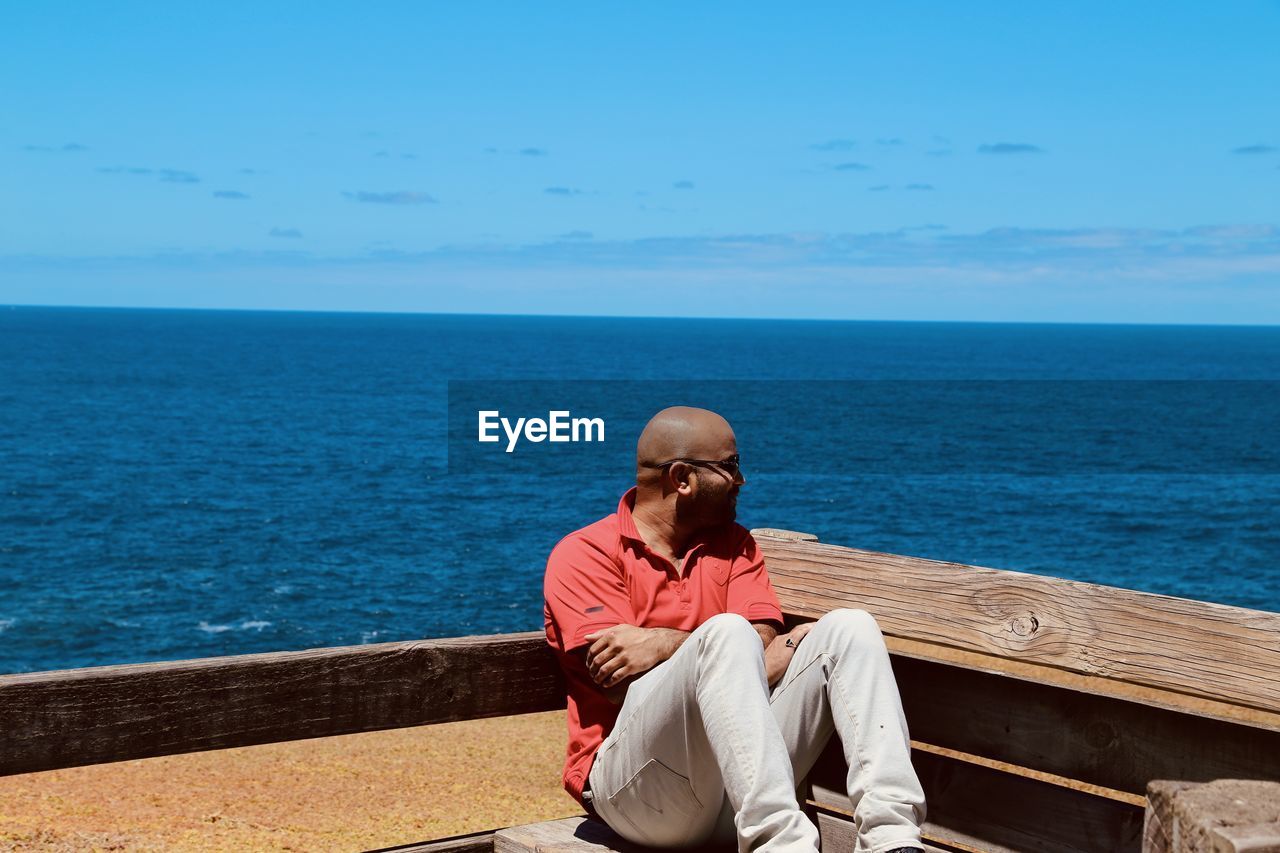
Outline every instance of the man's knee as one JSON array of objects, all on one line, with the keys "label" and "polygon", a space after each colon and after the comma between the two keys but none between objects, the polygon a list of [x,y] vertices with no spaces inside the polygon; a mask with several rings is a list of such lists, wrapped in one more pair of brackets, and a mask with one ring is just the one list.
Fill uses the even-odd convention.
[{"label": "man's knee", "polygon": [[847,608],[841,608],[829,612],[820,618],[814,630],[822,629],[860,644],[883,645],[883,635],[875,618],[867,610]]},{"label": "man's knee", "polygon": [[745,636],[746,632],[756,633],[748,620],[739,614],[733,613],[722,613],[711,616],[699,626],[699,630],[707,634],[730,636],[740,635]]},{"label": "man's knee", "polygon": [[759,634],[745,617],[734,613],[722,613],[708,618],[695,632],[699,637],[702,647],[709,647],[717,649],[738,648],[763,654],[763,645]]}]

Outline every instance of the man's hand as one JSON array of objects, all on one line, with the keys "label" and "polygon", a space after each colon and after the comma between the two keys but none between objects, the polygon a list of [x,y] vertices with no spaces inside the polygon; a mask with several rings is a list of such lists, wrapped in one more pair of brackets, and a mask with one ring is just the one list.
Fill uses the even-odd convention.
[{"label": "man's hand", "polygon": [[631,676],[642,674],[671,657],[689,634],[675,629],[659,628],[647,629],[625,624],[584,635],[585,639],[593,641],[586,654],[585,661],[589,674],[595,682],[607,691]]},{"label": "man's hand", "polygon": [[768,684],[771,688],[782,677],[789,665],[799,644],[816,623],[802,623],[786,634],[778,635],[768,646],[765,651],[765,664]]}]

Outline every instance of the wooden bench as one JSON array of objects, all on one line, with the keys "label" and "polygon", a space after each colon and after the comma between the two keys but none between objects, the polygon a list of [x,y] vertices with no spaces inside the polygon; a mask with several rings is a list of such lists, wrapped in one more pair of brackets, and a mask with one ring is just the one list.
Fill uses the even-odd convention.
[{"label": "wooden bench", "polygon": [[[839,607],[865,608],[875,615],[887,637],[912,736],[915,762],[930,804],[925,836],[934,849],[953,851],[1139,851],[1149,783],[1162,779],[1200,782],[1228,778],[1280,781],[1280,615],[1054,579],[825,545],[802,533],[756,531],[789,622],[807,620]],[[0,676],[0,775],[256,744],[560,709],[565,702],[562,678],[540,632],[534,632]],[[563,850],[628,849],[599,825],[577,818],[533,827],[515,827],[396,848],[400,851]],[[840,745],[833,742],[808,780],[807,806],[822,832],[824,849],[854,849]]]}]

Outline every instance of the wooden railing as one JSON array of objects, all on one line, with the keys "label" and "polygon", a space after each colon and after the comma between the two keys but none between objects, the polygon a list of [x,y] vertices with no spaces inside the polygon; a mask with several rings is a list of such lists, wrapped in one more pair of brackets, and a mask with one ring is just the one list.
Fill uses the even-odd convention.
[{"label": "wooden railing", "polygon": [[[1152,779],[1280,778],[1280,615],[1022,574],[823,545],[803,534],[763,530],[756,533],[789,621],[803,621],[839,607],[863,608],[875,615],[887,637],[929,804],[928,839],[952,850],[1137,851],[1146,789]],[[0,775],[222,748],[558,709],[565,704],[563,681],[540,631],[535,633],[386,644],[0,676]],[[852,850],[843,758],[835,742],[812,773],[809,806],[828,840]],[[460,840],[454,849],[486,849],[483,835]]]},{"label": "wooden railing", "polygon": [[886,634],[929,644],[1110,679],[1125,684],[1209,699],[1280,715],[1280,614],[1019,573],[772,537],[762,530],[760,539],[775,586],[788,612],[813,617],[836,607],[858,607],[872,611]]},{"label": "wooden railing", "polygon": [[[929,799],[928,838],[960,849],[1098,851],[1139,850],[1147,784],[1156,779],[1207,781],[1223,777],[1280,780],[1280,615],[1038,576],[824,545],[785,531],[756,531],[774,583],[789,618],[811,619],[840,606],[872,611],[886,636],[915,746],[913,758]],[[812,802],[825,833],[852,845],[843,757],[834,744],[811,773]]]},{"label": "wooden railing", "polygon": [[0,676],[0,775],[167,755],[559,709],[565,706],[563,679],[541,632],[367,645]]}]

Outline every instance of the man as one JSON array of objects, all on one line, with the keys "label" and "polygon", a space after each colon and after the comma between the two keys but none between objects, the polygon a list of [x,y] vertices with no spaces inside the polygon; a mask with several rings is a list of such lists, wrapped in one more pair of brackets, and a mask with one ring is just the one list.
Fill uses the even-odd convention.
[{"label": "man", "polygon": [[919,850],[925,798],[910,762],[909,737],[883,639],[874,620],[864,611],[838,610],[779,637],[783,614],[751,534],[734,522],[742,477],[734,432],[721,416],[706,410],[676,406],[659,412],[644,429],[637,445],[637,486],[622,497],[616,513],[565,537],[549,557],[544,584],[546,634],[567,676],[569,739],[563,783],[570,794],[624,838],[656,847],[681,847],[736,840],[741,851],[817,851],[819,834],[797,805],[796,780],[805,777],[833,732],[839,733],[849,765],[848,785],[861,852]]}]

